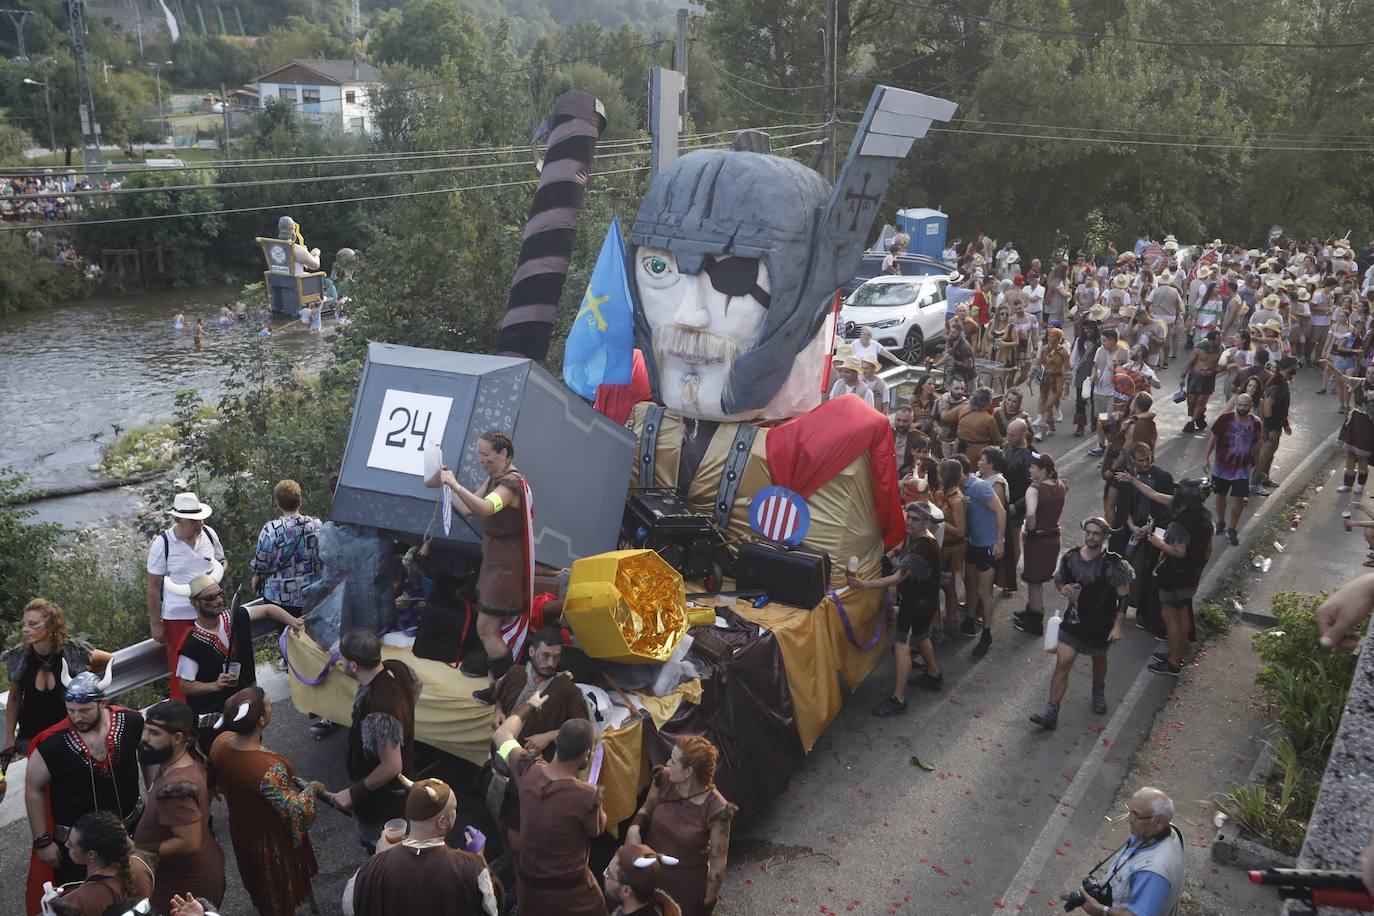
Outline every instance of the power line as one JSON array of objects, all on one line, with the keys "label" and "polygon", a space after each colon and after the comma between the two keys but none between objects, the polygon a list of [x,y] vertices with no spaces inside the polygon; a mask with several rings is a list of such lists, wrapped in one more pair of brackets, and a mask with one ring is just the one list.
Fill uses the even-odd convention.
[{"label": "power line", "polygon": [[[217,160],[200,163],[193,162],[174,169],[137,164],[105,166],[105,172],[135,174],[174,171],[204,171],[228,169],[328,165],[356,162],[415,161],[439,158],[459,158],[527,153],[534,147],[528,144],[516,146],[427,150],[393,153],[362,153],[327,156],[269,157],[258,159]],[[745,129],[766,131],[821,127],[823,122],[808,123],[788,123],[746,128],[735,128],[685,135],[680,139],[687,141],[734,134]],[[58,175],[62,167],[44,166],[20,166],[0,169],[0,177],[42,177],[46,170]],[[647,138],[631,138],[598,142],[598,150],[644,146],[652,142]]]},{"label": "power line", "polygon": [[[955,117],[950,119],[951,122],[971,123],[1030,128],[1169,137],[1193,137],[1205,135],[1206,131],[1176,132],[1138,129],[1132,130],[1097,127],[1088,127],[993,120],[989,119]],[[1250,135],[1257,141],[1295,141],[1311,139],[1325,139],[1337,142],[1357,143],[1361,141],[1374,141],[1374,136],[1365,136],[1345,134],[1319,134],[1295,132],[1270,132],[1262,136]],[[1355,151],[1368,149],[1372,147],[1350,147]]]},{"label": "power line", "polygon": [[[505,188],[537,184],[539,178],[533,178],[461,187],[432,189],[332,199],[177,213],[63,222],[0,224],[0,231],[10,232],[33,229],[69,229],[79,227],[227,215],[269,210],[296,209],[347,203],[356,203]],[[590,177],[648,171],[648,165],[591,173]]]},{"label": "power line", "polygon": [[[0,224],[0,232],[26,231],[30,229],[48,230],[116,224],[125,224],[185,218],[228,215],[269,210],[298,209],[342,203],[355,203],[417,197],[438,194],[496,189],[537,184],[538,177],[462,187],[433,189],[302,202],[286,202],[274,204],[179,213],[159,214],[44,223],[23,222],[10,224]],[[590,177],[641,172],[650,170],[648,165],[613,169],[590,173]],[[824,140],[813,140],[776,148],[775,153],[815,146]],[[722,146],[702,145],[688,148],[688,152],[700,149],[718,149]]]},{"label": "power line", "polygon": [[[320,183],[378,178],[409,177],[419,175],[531,167],[533,163],[525,159],[504,162],[472,164],[421,169],[398,169],[366,173],[348,173],[335,175],[282,177],[228,182],[122,188],[113,190],[59,191],[17,195],[14,199],[24,201],[63,198],[107,198],[115,196],[157,193],[191,192],[207,190],[217,191],[238,188],[301,183]],[[594,158],[600,160],[647,155],[648,149],[613,150],[604,153],[599,151]],[[818,128],[776,135],[772,139],[782,140],[813,134]],[[686,145],[687,150],[707,147]]]},{"label": "power line", "polygon": [[720,85],[747,102],[759,108],[776,113],[796,117],[818,118],[825,122],[827,116],[823,113],[788,111],[771,106],[749,96],[728,82],[722,82]]},{"label": "power line", "polygon": [[1099,41],[1113,41],[1170,47],[1305,49],[1321,50],[1359,48],[1374,46],[1374,40],[1338,42],[1215,41],[1196,41],[1148,38],[1135,35],[1122,35],[1035,26],[1009,22],[975,14],[919,3],[912,0],[886,0],[889,4],[1004,29],[1043,36]]},{"label": "power line", "polygon": [[[962,135],[972,135],[989,137],[1075,143],[1102,143],[1123,146],[1137,145],[1199,149],[1250,151],[1272,151],[1318,153],[1340,153],[1353,151],[1347,147],[1307,147],[1209,143],[1149,140],[1126,137],[1120,138],[1065,136],[966,129],[943,128],[931,126],[929,132]],[[858,122],[842,121],[846,125],[857,126]]]}]

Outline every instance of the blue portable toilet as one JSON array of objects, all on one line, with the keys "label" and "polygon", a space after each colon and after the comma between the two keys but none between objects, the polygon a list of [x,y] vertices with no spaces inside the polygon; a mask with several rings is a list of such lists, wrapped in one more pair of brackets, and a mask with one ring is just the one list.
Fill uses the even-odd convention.
[{"label": "blue portable toilet", "polygon": [[946,245],[948,216],[939,210],[924,208],[910,208],[897,211],[896,218],[898,227],[911,238],[909,252],[939,259]]}]

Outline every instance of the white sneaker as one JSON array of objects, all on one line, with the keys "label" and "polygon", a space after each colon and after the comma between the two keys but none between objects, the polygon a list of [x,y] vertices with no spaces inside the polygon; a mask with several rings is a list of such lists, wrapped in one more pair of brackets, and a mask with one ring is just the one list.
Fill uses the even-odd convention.
[{"label": "white sneaker", "polygon": [[1357,483],[1354,487],[1353,491],[1355,495],[1359,495],[1363,493],[1364,489],[1364,485]]},{"label": "white sneaker", "polygon": [[1058,423],[1063,422],[1063,417],[1061,408],[1056,407],[1055,414],[1055,422]]},{"label": "white sneaker", "polygon": [[1337,492],[1350,492],[1352,488],[1349,484],[1343,484],[1337,487]]}]

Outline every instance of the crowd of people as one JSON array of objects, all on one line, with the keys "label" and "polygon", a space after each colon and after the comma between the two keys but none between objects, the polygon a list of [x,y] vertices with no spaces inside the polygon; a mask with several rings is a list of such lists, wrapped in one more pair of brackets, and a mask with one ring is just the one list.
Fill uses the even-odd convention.
[{"label": "crowd of people", "polygon": [[[28,754],[23,791],[34,852],[25,905],[65,916],[99,916],[112,906],[170,916],[200,916],[222,905],[230,860],[259,914],[285,916],[316,902],[313,880],[319,871],[310,832],[321,802],[353,817],[364,861],[344,890],[343,911],[364,916],[430,911],[497,916],[515,904],[523,914],[630,913],[703,915],[712,912],[724,876],[734,807],[714,786],[717,749],[699,735],[681,738],[660,770],[622,845],[598,882],[589,866],[590,844],[607,826],[598,788],[583,781],[598,743],[584,698],[560,666],[565,633],[551,625],[529,636],[528,662],[497,667],[486,702],[493,704],[492,762],[486,799],[503,848],[500,871],[486,863],[482,830],[458,818],[458,792],[438,779],[413,780],[416,704],[424,685],[408,663],[383,656],[380,636],[370,628],[349,628],[338,641],[342,671],[357,684],[344,755],[350,784],[334,790],[299,775],[291,760],[263,746],[273,707],[257,680],[252,631],[258,619],[299,630],[311,587],[326,578],[320,555],[321,520],[304,513],[300,485],[285,479],[273,489],[280,516],[264,523],[252,558],[252,588],[263,600],[230,607],[221,583],[231,562],[208,520],[213,510],[190,492],[175,495],[169,527],[150,541],[147,553],[149,626],[154,639],[166,647],[171,697],[141,713],[109,703],[112,656],[70,635],[63,610],[37,598],[23,612],[21,644],[3,656],[11,679],[3,757]],[[218,796],[228,807],[228,842],[222,845],[211,826],[211,802]],[[512,473],[506,443],[490,460],[498,481]],[[315,718],[309,728],[322,738],[335,724]]]},{"label": "crowd of people", "polygon": [[[1024,584],[1028,598],[1011,622],[1020,631],[1043,636],[1046,625],[1045,584],[1052,583],[1069,607],[1052,620],[1056,664],[1045,709],[1030,716],[1040,728],[1055,729],[1069,673],[1080,653],[1092,658],[1092,710],[1104,715],[1107,657],[1133,607],[1137,624],[1162,640],[1148,670],[1164,676],[1179,676],[1193,632],[1192,600],[1216,537],[1236,546],[1241,515],[1250,498],[1269,496],[1274,458],[1291,427],[1292,381],[1301,368],[1322,376],[1317,395],[1332,395],[1348,464],[1340,490],[1352,494],[1346,518],[1359,511],[1374,442],[1374,321],[1374,243],[1357,255],[1348,239],[1285,243],[1261,251],[1215,241],[1199,247],[1141,237],[1133,250],[1026,263],[1010,241],[1001,246],[980,233],[970,245],[953,244],[945,351],[919,371],[913,393],[890,412],[909,539],[887,559],[883,578],[850,577],[850,587],[893,589],[897,610],[895,688],[873,714],[887,717],[907,711],[907,686],[936,691],[944,685],[935,648],[943,642],[978,637],[971,654],[985,656],[995,628],[994,590],[1009,598]],[[1047,442],[1060,433],[1068,413],[1074,437],[1093,436],[1103,485],[1101,514],[1078,520],[1083,546],[1064,551],[1061,532],[1068,482],[1061,479]],[[1183,435],[1206,437],[1197,472],[1176,475],[1154,463],[1160,435],[1155,400],[1177,383],[1172,399],[1187,406]],[[860,373],[854,364],[887,356],[866,327],[837,347],[833,366],[841,374],[830,395],[855,394],[876,405],[892,403],[892,392],[879,372]]]},{"label": "crowd of people", "polygon": [[11,222],[48,222],[72,219],[83,210],[84,197],[72,196],[75,192],[108,191],[118,190],[121,184],[120,179],[94,181],[88,176],[80,175],[72,168],[64,173],[45,168],[42,175],[0,178],[0,220]]}]

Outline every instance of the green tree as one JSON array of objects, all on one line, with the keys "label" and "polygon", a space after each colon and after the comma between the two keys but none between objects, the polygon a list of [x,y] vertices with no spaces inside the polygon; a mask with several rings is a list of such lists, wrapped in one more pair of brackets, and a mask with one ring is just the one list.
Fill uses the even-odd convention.
[{"label": "green tree", "polygon": [[344,33],[346,17],[321,20],[311,20],[299,15],[293,15],[286,18],[285,22],[269,30],[263,43],[261,63],[263,72],[268,72],[298,59],[349,59],[356,54],[351,38]]},{"label": "green tree", "polygon": [[[369,43],[369,52],[375,60],[385,63],[404,63],[419,68],[435,68],[445,61],[453,60],[461,66],[468,61],[480,61],[478,50],[485,37],[475,17],[460,6],[457,0],[410,0],[402,8],[383,14]],[[478,67],[474,66],[468,76],[474,75]]]},{"label": "green tree", "polygon": [[32,136],[22,128],[9,122],[4,110],[0,108],[0,163],[22,163],[26,161],[24,157],[24,151],[37,145]]},{"label": "green tree", "polygon": [[[11,630],[26,603],[39,594],[61,529],[56,525],[33,522],[34,511],[28,507],[14,504],[13,500],[23,489],[23,476],[10,467],[0,467],[0,631]],[[9,632],[0,632],[8,646]]]}]

